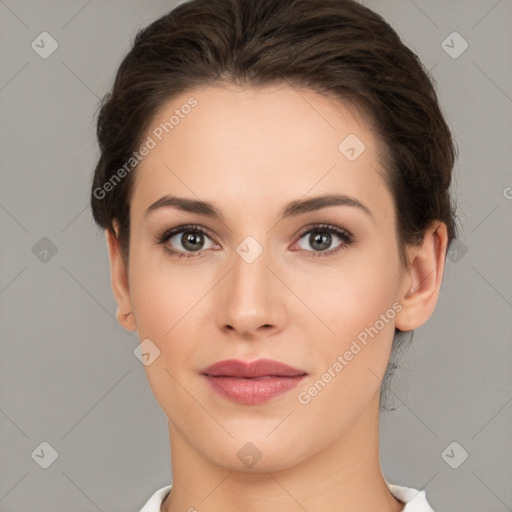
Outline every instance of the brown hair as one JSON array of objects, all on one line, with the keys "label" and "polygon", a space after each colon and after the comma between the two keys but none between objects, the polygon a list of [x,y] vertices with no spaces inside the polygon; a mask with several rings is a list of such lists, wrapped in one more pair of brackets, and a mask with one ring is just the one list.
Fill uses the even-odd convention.
[{"label": "brown hair", "polygon": [[[91,205],[94,219],[98,225],[115,233],[113,221],[119,222],[118,236],[124,257],[128,261],[130,201],[135,172],[118,172],[137,150],[158,110],[173,97],[195,87],[218,83],[255,86],[283,83],[306,88],[329,97],[352,103],[370,115],[379,140],[386,150],[382,156],[386,182],[393,196],[397,215],[397,236],[401,261],[407,267],[406,244],[418,244],[430,223],[438,219],[448,226],[448,248],[456,236],[455,213],[449,190],[457,150],[440,108],[430,75],[413,51],[404,45],[395,31],[381,16],[353,0],[192,0],[178,6],[137,33],[133,46],[120,65],[111,92],[106,95],[99,109],[97,128],[100,156],[94,174],[91,193]],[[393,356],[404,342],[404,333],[396,329],[392,355],[381,388],[381,398],[395,365]]]}]

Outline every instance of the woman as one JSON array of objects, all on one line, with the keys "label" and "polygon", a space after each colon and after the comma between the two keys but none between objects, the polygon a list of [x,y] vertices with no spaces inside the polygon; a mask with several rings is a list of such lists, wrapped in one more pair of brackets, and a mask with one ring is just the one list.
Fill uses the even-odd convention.
[{"label": "woman", "polygon": [[93,179],[91,203],[95,220],[105,230],[120,324],[138,333],[141,343],[139,353],[155,397],[168,418],[173,484],[155,491],[141,512],[212,511],[432,511],[424,492],[390,483],[383,478],[379,458],[379,416],[396,352],[408,333],[425,323],[434,312],[442,281],[447,249],[457,233],[449,189],[456,151],[430,79],[416,56],[379,15],[351,0],[195,0],[182,4],[141,31],[119,69],[111,93],[105,98],[98,117],[98,137],[101,153]]}]

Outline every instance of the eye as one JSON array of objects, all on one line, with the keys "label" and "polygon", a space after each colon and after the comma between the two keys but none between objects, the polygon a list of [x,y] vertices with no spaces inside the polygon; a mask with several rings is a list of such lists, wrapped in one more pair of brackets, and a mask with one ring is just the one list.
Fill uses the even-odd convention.
[{"label": "eye", "polygon": [[[353,243],[353,237],[348,231],[329,224],[322,224],[320,225],[316,225],[312,228],[301,234],[299,242],[304,238],[309,245],[313,248],[313,251],[308,250],[299,244],[300,247],[310,253],[309,256],[315,257],[324,256],[329,256],[334,254],[341,250],[347,249],[349,245]],[[333,236],[342,241],[333,249],[327,250],[333,244]]]},{"label": "eye", "polygon": [[[220,248],[205,230],[196,225],[188,225],[184,226],[179,226],[165,231],[156,237],[156,243],[163,245],[165,250],[174,257],[182,257],[189,258],[200,257],[204,250],[212,248]],[[352,235],[346,230],[330,224],[320,224],[314,226],[301,234],[299,242],[303,239],[313,248],[313,252],[299,243],[299,247],[312,257],[327,256],[333,255],[339,251],[347,248],[353,241]],[[327,250],[333,244],[333,236],[341,241],[334,249]],[[210,245],[204,245],[209,239]]]},{"label": "eye", "polygon": [[[199,256],[203,250],[219,246],[213,242],[208,234],[201,228],[195,225],[189,225],[185,226],[181,226],[170,229],[157,236],[157,243],[163,245],[165,250],[174,256],[190,258]],[[210,246],[205,246],[205,240],[210,240]],[[173,249],[177,246],[178,250]]]}]

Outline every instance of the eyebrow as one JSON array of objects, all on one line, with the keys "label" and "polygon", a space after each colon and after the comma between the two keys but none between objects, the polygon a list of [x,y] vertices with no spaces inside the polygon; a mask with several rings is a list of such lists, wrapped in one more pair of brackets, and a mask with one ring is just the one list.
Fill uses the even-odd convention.
[{"label": "eyebrow", "polygon": [[[296,216],[328,207],[333,206],[348,206],[357,208],[364,212],[374,220],[374,216],[370,209],[355,198],[342,194],[326,195],[313,197],[305,200],[298,200],[290,202],[281,212],[281,218],[283,219]],[[223,221],[223,216],[220,210],[211,203],[204,201],[168,195],[162,197],[148,207],[145,214],[147,216],[151,213],[162,208],[173,207],[184,211],[201,215]]]}]

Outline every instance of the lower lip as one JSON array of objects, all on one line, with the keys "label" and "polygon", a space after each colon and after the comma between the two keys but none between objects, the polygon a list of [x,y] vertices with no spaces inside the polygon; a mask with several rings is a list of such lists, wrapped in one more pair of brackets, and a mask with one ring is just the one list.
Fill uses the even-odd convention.
[{"label": "lower lip", "polygon": [[261,378],[256,378],[214,377],[205,375],[208,382],[214,390],[224,397],[235,402],[245,404],[257,404],[265,402],[294,388],[303,380],[306,375],[291,377],[283,377],[273,376]]}]

